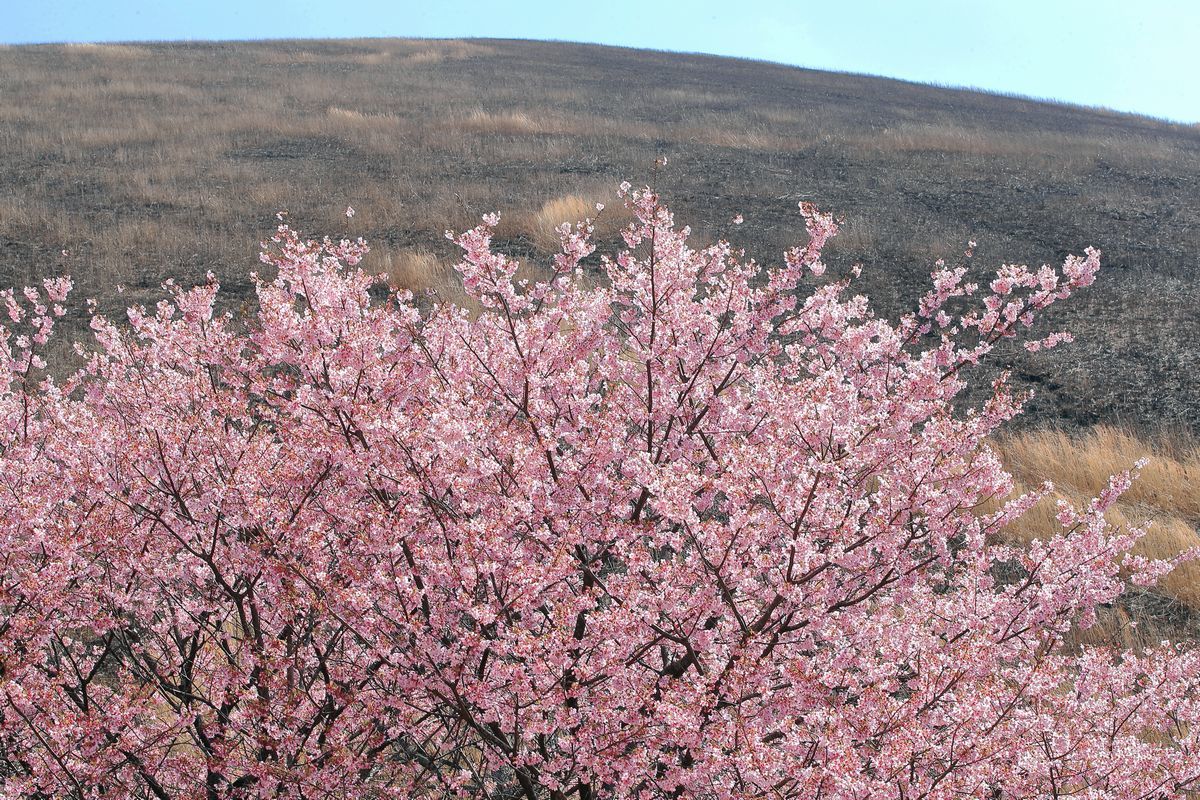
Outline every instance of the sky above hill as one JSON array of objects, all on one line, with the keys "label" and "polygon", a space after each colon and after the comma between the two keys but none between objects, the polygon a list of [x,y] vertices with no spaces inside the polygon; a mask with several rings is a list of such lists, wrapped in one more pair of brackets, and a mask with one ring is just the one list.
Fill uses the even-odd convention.
[{"label": "sky above hill", "polygon": [[799,0],[655,2],[623,0],[571,3],[560,0],[293,0],[277,3],[231,0],[0,0],[0,43],[358,37],[369,36],[555,39],[753,58],[822,69],[880,75],[928,83],[977,88],[1129,111],[1184,122],[1200,122],[1200,2],[1193,0],[928,0],[818,3]]}]

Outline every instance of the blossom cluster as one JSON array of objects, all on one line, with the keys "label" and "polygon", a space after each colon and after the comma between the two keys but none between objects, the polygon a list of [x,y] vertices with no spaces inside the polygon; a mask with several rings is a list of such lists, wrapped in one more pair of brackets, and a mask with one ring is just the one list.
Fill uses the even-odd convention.
[{"label": "blossom cluster", "polygon": [[820,258],[838,222],[807,204],[800,209],[809,238],[767,269],[724,241],[696,250],[653,191],[623,191],[634,216],[620,254],[595,260],[590,221],[563,227],[551,278],[517,282],[517,261],[491,249],[495,216],[459,236],[462,282],[481,310],[420,302],[361,270],[362,241],[308,241],[283,224],[264,247],[256,310],[247,320],[217,313],[215,279],[115,322],[95,315],[82,369],[61,383],[30,377],[70,283],[0,295],[8,314],[0,344],[0,796],[171,798],[738,798],[1185,797],[1200,773],[1196,654],[1172,645],[1141,653],[1064,647],[1067,634],[1125,591],[1124,574],[1150,583],[1172,566],[1125,555],[1142,532],[1109,527],[1103,513],[1132,478],[1123,474],[1089,507],[1060,509],[1060,528],[1027,548],[1005,545],[1002,530],[1042,496],[1037,492],[979,511],[1014,488],[985,438],[1020,410],[1002,382],[980,409],[955,411],[966,370],[1046,307],[1094,280],[1099,253],[1069,258],[1061,270],[1003,266],[986,292],[966,281],[966,269],[939,265],[918,310],[893,323],[876,316]]}]

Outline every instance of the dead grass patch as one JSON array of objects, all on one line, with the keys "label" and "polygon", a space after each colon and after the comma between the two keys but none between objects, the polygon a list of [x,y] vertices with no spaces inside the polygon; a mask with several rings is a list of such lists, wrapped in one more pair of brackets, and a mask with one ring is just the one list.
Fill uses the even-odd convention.
[{"label": "dead grass patch", "polygon": [[464,291],[458,275],[452,264],[443,261],[430,251],[420,248],[407,248],[395,250],[386,246],[373,246],[362,263],[362,270],[372,274],[386,274],[389,286],[397,290],[406,290],[418,296],[427,296],[435,302],[450,303],[473,312],[478,310],[479,304]]},{"label": "dead grass patch", "polygon": [[105,43],[67,43],[59,46],[68,54],[85,54],[124,59],[144,57],[148,52],[145,48],[133,45]]},{"label": "dead grass patch", "polygon": [[1031,481],[1041,474],[1065,490],[1093,496],[1105,487],[1109,476],[1131,468],[1134,462],[1143,457],[1151,459],[1121,501],[1125,505],[1139,505],[1160,510],[1190,521],[1200,521],[1200,444],[1180,437],[1173,441],[1148,442],[1122,430],[1108,426],[1099,426],[1081,435],[1073,435],[1053,430],[1037,431],[1003,437],[997,441],[1000,454],[1016,478]]},{"label": "dead grass patch", "polygon": [[359,124],[374,124],[381,121],[386,122],[396,122],[396,115],[381,113],[369,113],[331,105],[327,110],[327,114],[337,122],[354,125]]},{"label": "dead grass patch", "polygon": [[564,223],[573,224],[591,218],[597,218],[596,202],[575,193],[547,201],[532,217],[532,228],[531,233],[538,246],[545,250],[554,250],[560,243],[560,238],[556,229]]},{"label": "dead grass patch", "polygon": [[450,122],[450,128],[477,133],[503,135],[523,135],[557,133],[567,133],[570,127],[564,122],[547,115],[536,115],[520,111],[491,112],[481,109],[475,109],[466,115]]},{"label": "dead grass patch", "polygon": [[400,63],[409,66],[421,66],[438,64],[443,62],[482,57],[494,54],[494,48],[469,42],[457,41],[449,41],[415,51],[401,54],[398,59]]},{"label": "dead grass patch", "polygon": [[[1059,431],[1033,431],[999,436],[992,444],[1014,478],[1016,495],[1050,480],[1055,486],[1054,492],[1002,532],[1006,540],[1022,544],[1049,537],[1062,530],[1055,516],[1059,499],[1082,507],[1107,486],[1109,476],[1132,468],[1135,461],[1146,456],[1151,459],[1132,486],[1106,514],[1109,523],[1119,527],[1146,526],[1148,531],[1133,548],[1133,553],[1154,559],[1171,559],[1200,546],[1200,447],[1187,440],[1150,442],[1109,426],[1100,426],[1084,434],[1072,435]],[[1196,611],[1200,611],[1200,561],[1185,561],[1160,581],[1156,591]]]},{"label": "dead grass patch", "polygon": [[[611,237],[625,227],[632,219],[632,215],[612,190],[606,192],[598,188],[549,198],[536,210],[503,215],[496,235],[504,237],[514,237],[521,236],[530,240],[540,250],[547,253],[558,253],[561,248],[561,240],[556,228],[565,223],[572,225],[590,218],[594,227],[594,238],[599,240]],[[603,210],[597,211],[597,203],[604,205]]]},{"label": "dead grass patch", "polygon": [[407,63],[411,64],[461,60],[490,56],[496,54],[496,48],[482,43],[457,39],[445,40],[403,40],[397,54]]},{"label": "dead grass patch", "polygon": [[434,254],[423,250],[406,250],[393,251],[385,247],[374,247],[364,261],[364,269],[369,272],[385,273],[392,287],[418,292],[425,290],[444,288],[455,273],[450,266],[442,264]]}]

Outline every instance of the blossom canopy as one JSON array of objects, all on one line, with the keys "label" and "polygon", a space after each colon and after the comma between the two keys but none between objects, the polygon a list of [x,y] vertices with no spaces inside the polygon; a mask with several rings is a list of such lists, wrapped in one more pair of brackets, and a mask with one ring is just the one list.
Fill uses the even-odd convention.
[{"label": "blossom canopy", "polygon": [[1020,409],[1001,381],[982,408],[956,412],[964,372],[1052,303],[1093,282],[1099,253],[1067,258],[1061,269],[1003,266],[983,291],[959,268],[939,264],[917,310],[893,323],[875,316],[820,259],[837,222],[804,203],[808,238],[769,270],[723,242],[696,250],[651,190],[623,192],[634,214],[621,254],[599,261],[602,280],[589,280],[591,222],[566,227],[548,280],[516,281],[517,262],[491,249],[494,216],[459,236],[461,281],[480,309],[418,301],[361,270],[362,241],[307,241],[283,224],[263,249],[270,276],[255,276],[258,309],[245,320],[216,313],[217,282],[172,293],[153,310],[131,308],[125,325],[95,315],[82,369],[59,383],[43,377],[40,356],[71,285],[63,278],[5,297],[0,350],[0,796],[171,798],[739,798],[1182,797],[1197,784],[1196,656],[1173,645],[1142,653],[1064,648],[1064,637],[1135,581],[1151,584],[1171,566],[1126,555],[1141,531],[1110,528],[1103,513],[1132,478],[1123,474],[1087,508],[1060,508],[1061,529],[1026,548],[1006,545],[1002,530],[1042,495],[1008,499],[1014,485],[984,439]]}]

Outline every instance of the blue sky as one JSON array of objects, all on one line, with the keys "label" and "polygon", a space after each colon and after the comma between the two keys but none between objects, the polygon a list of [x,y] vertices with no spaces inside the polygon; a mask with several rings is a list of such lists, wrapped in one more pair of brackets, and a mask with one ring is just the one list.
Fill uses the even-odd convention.
[{"label": "blue sky", "polygon": [[1200,0],[1020,0],[806,1],[764,0],[671,2],[648,0],[489,0],[296,0],[275,3],[235,0],[0,0],[0,43],[201,39],[330,38],[366,36],[477,37],[555,39],[739,56],[826,69],[883,75],[916,81],[982,88],[1135,112],[1186,122],[1200,122]]}]

